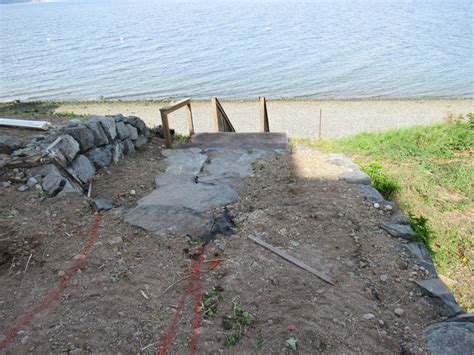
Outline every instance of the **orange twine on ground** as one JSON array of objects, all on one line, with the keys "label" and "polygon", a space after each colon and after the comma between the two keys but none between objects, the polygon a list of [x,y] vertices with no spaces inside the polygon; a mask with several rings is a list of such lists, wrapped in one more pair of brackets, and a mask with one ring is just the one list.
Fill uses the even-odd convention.
[{"label": "orange twine on ground", "polygon": [[66,272],[55,289],[46,295],[41,304],[37,306],[9,331],[4,339],[0,343],[0,350],[3,350],[14,340],[18,333],[31,323],[37,315],[48,308],[60,295],[68,286],[70,281],[76,274],[77,270],[83,267],[84,265],[87,254],[91,251],[94,246],[101,220],[101,216],[97,213],[95,220],[90,229],[86,234],[87,238],[86,244],[79,254],[80,257],[74,259],[74,263]]}]

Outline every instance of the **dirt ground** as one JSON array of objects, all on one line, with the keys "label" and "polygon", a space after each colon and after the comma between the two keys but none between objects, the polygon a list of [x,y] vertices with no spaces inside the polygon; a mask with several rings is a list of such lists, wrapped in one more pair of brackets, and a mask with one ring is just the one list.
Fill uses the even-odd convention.
[{"label": "dirt ground", "polygon": [[[241,200],[228,208],[236,224],[235,235],[218,237],[206,246],[199,284],[204,294],[203,321],[195,332],[198,353],[272,354],[357,353],[391,354],[424,353],[420,335],[425,326],[441,319],[429,300],[413,282],[417,272],[407,266],[399,244],[377,226],[389,220],[389,214],[376,209],[351,190],[351,186],[334,179],[338,167],[326,165],[318,153],[303,152],[292,155],[275,157],[255,164],[255,174],[246,179],[240,191]],[[154,137],[144,150],[101,172],[93,181],[93,196],[100,195],[113,200],[114,209],[96,215],[84,197],[75,195],[45,199],[35,191],[18,192],[14,186],[1,190],[0,209],[0,342],[19,324],[25,325],[3,351],[8,354],[156,353],[160,348],[192,275],[193,253],[199,242],[194,236],[157,237],[123,222],[122,211],[153,189],[156,172],[164,169],[161,153],[162,141]],[[187,297],[184,303],[168,353],[173,354],[189,353],[196,299]],[[338,283],[333,287],[262,248],[246,237],[250,234],[257,236],[333,277]],[[296,343],[296,351],[291,350],[287,343],[291,337]],[[403,316],[394,315],[395,308],[403,308]]]}]

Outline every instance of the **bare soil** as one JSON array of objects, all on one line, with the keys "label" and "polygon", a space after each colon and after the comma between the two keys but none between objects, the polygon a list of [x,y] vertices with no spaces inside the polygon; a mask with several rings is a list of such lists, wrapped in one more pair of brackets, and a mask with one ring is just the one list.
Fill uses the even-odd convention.
[{"label": "bare soil", "polygon": [[[375,353],[379,354],[424,353],[420,335],[424,327],[440,319],[431,302],[411,280],[421,276],[408,267],[399,243],[379,228],[379,224],[389,220],[388,212],[382,212],[363,200],[348,185],[335,179],[338,168],[327,164],[317,152],[302,152],[292,155],[275,157],[255,164],[255,174],[245,180],[240,192],[241,200],[228,208],[236,223],[235,236],[219,236],[206,247],[200,277],[201,290],[210,293],[216,286],[220,296],[212,316],[205,316],[198,330],[198,353],[272,354],[293,352],[285,342],[293,335],[297,340],[297,353]],[[162,142],[155,138],[144,150],[101,172],[93,181],[93,193],[113,200],[115,209],[100,214],[100,223],[93,248],[58,299],[32,319],[7,347],[5,354],[157,353],[190,278],[194,250],[198,245],[192,236],[159,238],[123,222],[122,211],[153,189],[155,175],[165,167],[160,152]],[[85,244],[97,216],[83,196],[75,195],[46,199],[34,191],[19,192],[13,186],[0,191],[0,284],[0,341],[43,300],[46,295],[57,287]],[[313,267],[327,273],[337,280],[337,286],[332,286],[265,250],[245,237],[250,234],[255,235],[293,255]],[[187,297],[169,350],[171,354],[189,353],[195,299]],[[249,314],[250,325],[241,327],[242,338],[227,348],[224,343],[237,329],[223,329],[221,317],[234,314],[236,305]],[[394,315],[394,308],[403,308],[403,316]],[[373,319],[363,319],[369,312]]]}]

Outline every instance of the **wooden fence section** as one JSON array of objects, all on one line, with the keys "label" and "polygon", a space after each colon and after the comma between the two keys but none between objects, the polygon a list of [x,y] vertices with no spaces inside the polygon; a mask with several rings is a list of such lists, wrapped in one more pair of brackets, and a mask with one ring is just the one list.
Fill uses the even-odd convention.
[{"label": "wooden fence section", "polygon": [[218,132],[235,132],[235,130],[227,115],[224,110],[222,106],[216,97],[211,98],[211,104],[213,109],[214,117],[214,122],[215,130]]},{"label": "wooden fence section", "polygon": [[266,98],[264,97],[259,97],[260,109],[260,128],[261,132],[270,132],[268,116],[268,113],[266,103]]},{"label": "wooden fence section", "polygon": [[160,108],[161,119],[162,121],[163,132],[165,140],[165,145],[168,149],[172,147],[172,142],[171,135],[169,127],[168,115],[173,112],[187,105],[188,111],[188,123],[189,135],[194,135],[194,128],[192,112],[191,105],[191,99],[187,98],[180,101],[171,105]]}]

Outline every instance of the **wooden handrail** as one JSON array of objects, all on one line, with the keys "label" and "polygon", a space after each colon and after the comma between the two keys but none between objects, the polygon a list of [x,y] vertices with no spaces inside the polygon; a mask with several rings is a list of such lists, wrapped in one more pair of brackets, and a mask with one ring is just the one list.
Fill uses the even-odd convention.
[{"label": "wooden handrail", "polygon": [[161,119],[162,121],[163,133],[165,141],[165,145],[168,149],[172,147],[172,140],[170,131],[169,127],[168,114],[169,114],[187,105],[188,111],[188,123],[189,135],[194,135],[194,128],[192,112],[191,105],[191,99],[187,98],[170,105],[160,108]]},{"label": "wooden handrail", "polygon": [[260,109],[260,128],[261,132],[270,132],[269,125],[268,117],[268,113],[266,103],[266,98],[264,97],[259,97]]},{"label": "wooden handrail", "polygon": [[231,122],[228,117],[219,101],[216,97],[212,97],[211,101],[212,109],[213,107],[214,120],[214,124],[216,132],[235,132],[235,130]]},{"label": "wooden handrail", "polygon": [[179,109],[180,108],[185,106],[191,103],[191,99],[190,98],[186,98],[175,103],[161,108],[160,109],[161,112],[166,112],[164,113],[169,114]]}]

